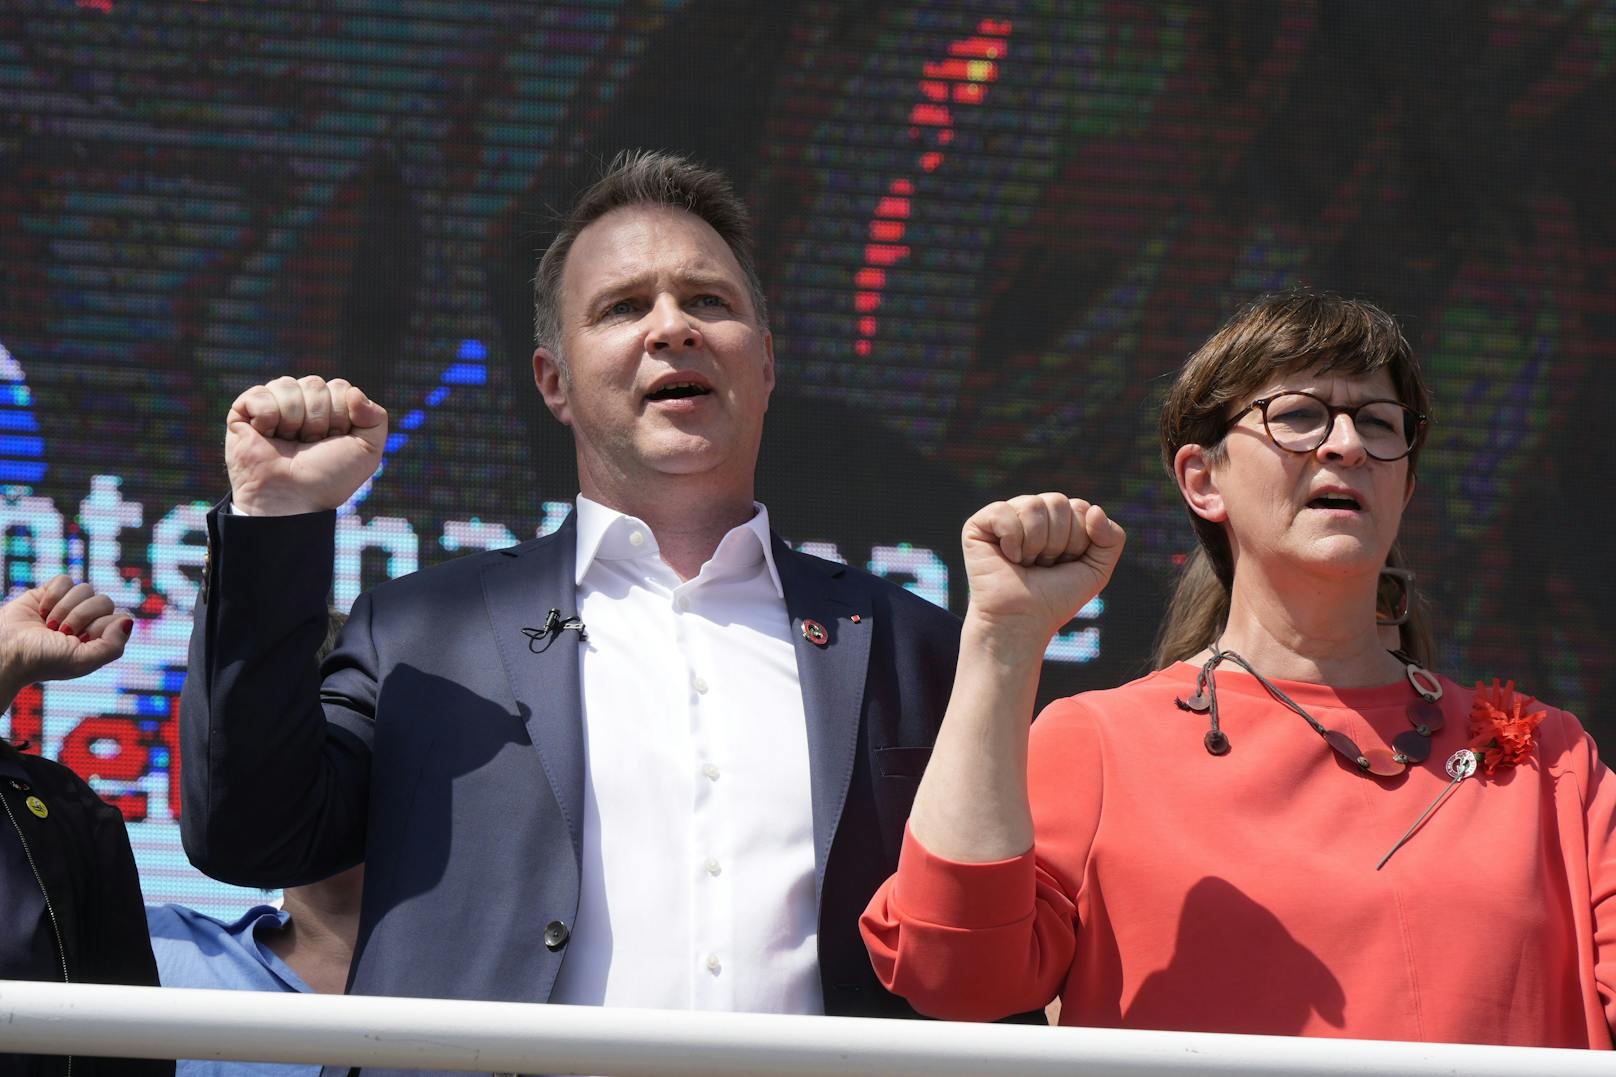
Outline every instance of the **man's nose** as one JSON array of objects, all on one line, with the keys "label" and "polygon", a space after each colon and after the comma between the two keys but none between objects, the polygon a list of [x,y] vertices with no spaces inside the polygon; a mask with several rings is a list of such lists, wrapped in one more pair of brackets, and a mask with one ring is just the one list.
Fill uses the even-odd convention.
[{"label": "man's nose", "polygon": [[647,316],[647,330],[645,348],[647,352],[698,347],[701,342],[701,334],[695,321],[673,295],[664,294],[658,297]]}]

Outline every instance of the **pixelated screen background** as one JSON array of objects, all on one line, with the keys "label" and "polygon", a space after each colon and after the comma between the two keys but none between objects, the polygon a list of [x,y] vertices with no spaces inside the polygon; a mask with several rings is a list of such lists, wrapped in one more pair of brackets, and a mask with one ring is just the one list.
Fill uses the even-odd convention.
[{"label": "pixelated screen background", "polygon": [[74,766],[126,814],[148,897],[228,914],[261,896],[201,878],[178,848],[175,711],[201,560],[202,513],[225,493],[221,420],[239,390],[281,372],[349,377],[389,407],[396,421],[383,473],[340,530],[336,602],[385,577],[555,527],[576,489],[569,438],[544,409],[531,383],[530,276],[557,209],[620,147],[671,148],[726,169],[755,209],[779,361],[759,483],[777,526],[792,542],[880,571],[962,612],[958,526],[979,503],[1023,490],[1062,489],[1101,501],[1131,532],[1118,579],[1052,642],[1041,697],[1114,684],[1144,671],[1166,588],[1193,539],[1155,448],[1155,412],[1167,375],[1238,305],[1262,291],[1303,283],[1371,298],[1400,317],[1435,386],[1437,414],[1402,537],[1438,627],[1440,670],[1462,681],[1500,676],[1579,714],[1616,753],[1612,494],[1605,454],[1616,412],[1616,3],[1064,3],[592,2],[37,0],[0,8],[0,479],[7,590],[64,570],[92,580],[138,617],[128,656],[90,678],[25,691],[4,727]]}]

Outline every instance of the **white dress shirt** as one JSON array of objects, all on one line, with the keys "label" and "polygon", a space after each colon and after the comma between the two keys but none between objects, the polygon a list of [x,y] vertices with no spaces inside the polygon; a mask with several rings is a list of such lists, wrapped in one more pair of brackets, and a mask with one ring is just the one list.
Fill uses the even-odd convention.
[{"label": "white dress shirt", "polygon": [[588,631],[580,655],[585,751],[581,903],[551,1001],[638,1007],[818,1014],[824,1012],[817,960],[817,920],[810,777],[805,719],[790,623],[771,551],[767,511],[758,504],[753,519],[729,532],[695,578],[683,582],[661,558],[655,536],[644,523],[579,496],[577,503],[576,579],[578,612]]}]

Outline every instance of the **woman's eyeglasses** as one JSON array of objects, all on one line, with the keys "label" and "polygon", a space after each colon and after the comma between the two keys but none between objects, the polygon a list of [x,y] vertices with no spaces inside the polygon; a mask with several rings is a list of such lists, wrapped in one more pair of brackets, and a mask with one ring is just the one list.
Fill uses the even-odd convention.
[{"label": "woman's eyeglasses", "polygon": [[1329,437],[1337,415],[1349,416],[1366,453],[1375,460],[1392,461],[1408,456],[1420,442],[1429,418],[1396,401],[1374,400],[1348,406],[1334,405],[1308,392],[1291,391],[1255,400],[1231,419],[1224,430],[1230,429],[1249,411],[1259,409],[1266,434],[1279,448],[1296,453],[1310,453],[1319,448]]}]

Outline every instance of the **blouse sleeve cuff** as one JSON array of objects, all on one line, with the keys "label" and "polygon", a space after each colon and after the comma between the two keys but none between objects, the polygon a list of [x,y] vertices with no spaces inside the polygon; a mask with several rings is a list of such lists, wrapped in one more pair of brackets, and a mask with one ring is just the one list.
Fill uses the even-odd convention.
[{"label": "blouse sleeve cuff", "polygon": [[893,904],[905,917],[928,923],[966,929],[984,929],[1010,925],[1025,919],[1035,910],[1035,857],[1032,849],[1016,857],[999,861],[972,863],[949,860],[929,852],[906,826],[898,870],[892,889]]}]

